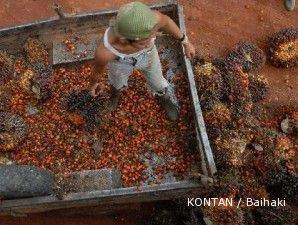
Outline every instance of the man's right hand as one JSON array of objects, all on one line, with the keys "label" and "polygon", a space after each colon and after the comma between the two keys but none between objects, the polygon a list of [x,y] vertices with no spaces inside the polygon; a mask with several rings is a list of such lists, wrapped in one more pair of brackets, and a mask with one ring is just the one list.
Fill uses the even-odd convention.
[{"label": "man's right hand", "polygon": [[111,52],[104,46],[103,39],[101,39],[98,47],[95,53],[95,63],[92,74],[91,73],[90,79],[90,83],[88,89],[91,96],[95,97],[99,94],[96,94],[96,91],[99,85],[101,85],[96,81],[99,81],[101,76],[104,76],[105,68],[107,64],[111,61],[116,59],[116,55],[115,55]]},{"label": "man's right hand", "polygon": [[94,83],[96,84],[90,85],[89,90],[89,94],[94,97],[96,97],[97,96],[96,91],[96,90],[99,85],[99,83]]}]

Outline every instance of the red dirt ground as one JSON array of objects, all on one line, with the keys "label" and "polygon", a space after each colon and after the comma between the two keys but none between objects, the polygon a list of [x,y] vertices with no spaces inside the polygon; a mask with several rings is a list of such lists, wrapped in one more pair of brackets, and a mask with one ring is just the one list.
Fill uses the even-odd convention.
[{"label": "red dirt ground", "polygon": [[[201,54],[210,54],[216,56],[222,56],[230,49],[241,40],[251,40],[265,51],[267,41],[271,34],[283,28],[290,27],[298,27],[298,9],[292,12],[288,12],[284,9],[283,0],[267,1],[269,0],[218,0],[214,1],[204,0],[181,0],[180,3],[184,6],[186,18],[186,22],[189,36]],[[36,20],[47,18],[56,15],[51,7],[54,2],[61,4],[65,12],[70,13],[82,12],[94,10],[110,9],[118,7],[129,0],[117,0],[113,1],[101,0],[87,0],[83,1],[73,0],[21,0],[17,1],[9,0],[0,0],[0,27],[5,27]],[[298,105],[298,68],[286,69],[279,69],[272,67],[267,63],[260,71],[268,78],[271,88],[271,92],[267,100],[269,105],[273,106],[284,104]],[[80,225],[87,224],[92,225],[129,224],[143,224],[142,217],[130,219],[128,215],[123,217],[125,222],[101,216],[73,218],[52,215],[53,214],[39,214],[22,218],[0,217],[0,225],[37,224],[71,224]],[[146,0],[145,2],[151,4],[159,1],[153,0]]]}]

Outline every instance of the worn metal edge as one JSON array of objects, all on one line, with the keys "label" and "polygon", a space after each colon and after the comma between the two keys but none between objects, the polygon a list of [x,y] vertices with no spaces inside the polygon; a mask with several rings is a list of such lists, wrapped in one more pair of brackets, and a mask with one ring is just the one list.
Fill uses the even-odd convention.
[{"label": "worn metal edge", "polygon": [[[217,171],[212,151],[206,130],[205,123],[204,121],[202,112],[195,82],[192,67],[190,61],[185,55],[185,51],[183,46],[181,43],[184,55],[184,60],[188,77],[193,104],[195,116],[196,118],[196,126],[198,130],[198,135],[203,148],[199,150],[203,151],[208,169],[210,174],[208,175],[213,176]],[[178,11],[179,25],[182,32],[186,33],[186,28],[184,18],[183,8],[178,3],[177,8],[178,6]],[[204,174],[207,175],[209,174]]]},{"label": "worn metal edge", "polygon": [[[118,11],[118,9],[112,9],[108,10],[92,11],[81,13],[73,15],[66,16],[66,18],[79,18],[87,16],[96,16],[110,14],[116,14]],[[149,6],[150,8],[155,9],[163,8],[164,7],[175,6],[177,5],[177,1],[175,0],[170,0],[162,3],[158,3],[150,5]]]},{"label": "worn metal edge", "polygon": [[172,199],[184,196],[186,192],[190,195],[186,197],[197,197],[197,195],[210,192],[210,187],[198,182],[182,181],[181,182],[169,183],[152,186],[152,185],[144,186],[142,191],[138,191],[136,187],[106,190],[89,192],[74,193],[68,194],[61,200],[60,200],[54,195],[39,197],[28,198],[12,200],[3,200],[0,204],[0,215],[4,215],[20,213],[26,213],[47,211],[57,209],[85,206],[97,205],[110,203],[117,204],[125,203],[146,202]]},{"label": "worn metal edge", "polygon": [[[60,21],[61,20],[78,19],[91,16],[101,16],[113,14],[116,14],[118,10],[116,9],[112,9],[108,10],[99,10],[86,12],[75,14],[65,14],[66,17],[62,19],[58,16],[54,16],[47,19],[35,20],[32,21],[28,23],[24,23],[13,26],[5,27],[0,29],[0,36],[7,32],[19,30],[32,27],[32,26],[36,26],[49,25],[54,22]],[[162,3],[157,4],[149,5],[151,8],[156,9],[178,5],[176,0],[169,0],[169,1]]]}]

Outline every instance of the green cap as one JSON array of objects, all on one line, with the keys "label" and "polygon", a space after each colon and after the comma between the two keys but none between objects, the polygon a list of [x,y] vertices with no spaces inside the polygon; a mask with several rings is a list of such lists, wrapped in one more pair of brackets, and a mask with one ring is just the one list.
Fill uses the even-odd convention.
[{"label": "green cap", "polygon": [[153,11],[146,5],[140,2],[132,2],[127,4],[126,4],[120,8],[118,13],[115,19],[111,21],[111,25],[116,35],[123,37],[130,40],[139,40],[149,38],[152,33],[153,29],[157,23],[157,18]]}]

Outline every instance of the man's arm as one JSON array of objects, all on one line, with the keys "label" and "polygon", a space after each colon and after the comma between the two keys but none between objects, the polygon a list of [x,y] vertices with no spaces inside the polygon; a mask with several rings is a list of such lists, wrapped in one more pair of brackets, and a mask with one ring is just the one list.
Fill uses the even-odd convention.
[{"label": "man's arm", "polygon": [[114,55],[105,48],[102,43],[98,46],[98,47],[95,54],[95,65],[94,65],[92,73],[89,80],[89,89],[88,87],[89,92],[92,96],[96,96],[96,90],[99,84],[100,76],[102,76],[104,72],[105,68],[109,61],[111,61],[115,59],[115,55]]},{"label": "man's arm", "polygon": [[[166,15],[163,14],[158,11],[153,11],[155,12],[158,19],[158,29],[160,29],[164,31],[169,34],[173,35],[176,39],[180,39],[179,40],[183,38],[185,34],[183,34],[177,25],[171,18]],[[195,55],[195,49],[193,45],[186,39],[183,44],[184,44],[185,52],[187,57],[190,58],[194,57]]]}]

